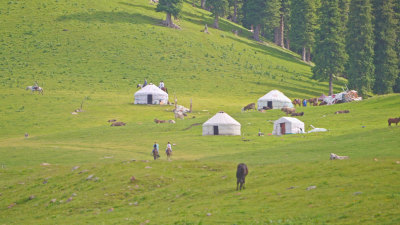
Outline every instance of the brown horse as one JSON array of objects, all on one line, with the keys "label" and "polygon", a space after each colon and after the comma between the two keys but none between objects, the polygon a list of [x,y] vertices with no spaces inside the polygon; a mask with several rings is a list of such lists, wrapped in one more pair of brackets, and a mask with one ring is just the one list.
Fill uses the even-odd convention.
[{"label": "brown horse", "polygon": [[172,152],[171,148],[167,148],[166,151],[167,159],[170,160],[171,155],[172,157]]},{"label": "brown horse", "polygon": [[396,125],[397,126],[400,121],[400,117],[396,118],[389,118],[388,121],[388,126],[391,126],[391,123],[395,123]]},{"label": "brown horse", "polygon": [[158,148],[154,148],[152,151],[152,156],[153,154],[154,160],[155,160],[160,157],[159,153],[157,149]]},{"label": "brown horse", "polygon": [[246,164],[242,163],[239,164],[238,165],[236,174],[237,180],[237,191],[239,188],[239,183],[240,185],[240,190],[241,190],[243,186],[243,189],[245,189],[245,185],[244,187],[245,181],[245,177],[246,177],[248,173],[248,169]]},{"label": "brown horse", "polygon": [[161,90],[162,90],[168,94],[168,89],[166,87],[162,87]]},{"label": "brown horse", "polygon": [[300,108],[301,104],[301,100],[299,99],[294,99],[292,102],[292,103],[294,106],[299,105]]},{"label": "brown horse", "polygon": [[316,106],[318,103],[318,98],[310,98],[309,100],[308,98],[308,103],[309,101],[311,107],[311,105]]}]

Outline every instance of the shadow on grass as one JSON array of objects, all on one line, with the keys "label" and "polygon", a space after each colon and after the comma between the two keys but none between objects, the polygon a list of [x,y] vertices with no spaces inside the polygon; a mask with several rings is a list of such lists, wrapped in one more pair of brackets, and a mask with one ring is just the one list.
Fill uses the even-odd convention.
[{"label": "shadow on grass", "polygon": [[[155,11],[155,7],[152,7],[148,5],[141,5],[130,3],[122,2],[118,2],[118,3],[123,5],[128,6],[139,8],[145,9],[146,10]],[[157,5],[153,5],[151,6],[155,6]]]},{"label": "shadow on grass", "polygon": [[303,65],[308,65],[304,63],[299,59],[298,59],[294,56],[290,54],[271,47],[266,46],[259,43],[251,42],[246,42],[237,38],[231,37],[227,37],[235,41],[240,42],[253,48],[258,49],[259,52],[262,53],[270,55],[274,57],[278,58],[295,63]]},{"label": "shadow on grass", "polygon": [[[251,83],[259,85],[266,86],[268,85],[273,87],[279,90],[290,90],[291,92],[304,93],[311,96],[320,96],[324,89],[328,90],[324,86],[320,88],[315,88],[312,90],[308,87],[310,86],[301,85],[297,83],[293,84],[291,84],[286,81],[285,80],[285,84],[281,84],[273,83],[270,84],[261,82],[262,83],[255,82],[251,82]],[[320,87],[322,85],[321,83]],[[319,89],[317,90],[314,89]]]},{"label": "shadow on grass", "polygon": [[141,14],[133,13],[133,14],[125,12],[112,12],[98,11],[100,12],[90,13],[78,13],[62,16],[58,18],[57,17],[57,21],[78,20],[84,22],[91,22],[95,21],[107,23],[120,23],[143,24],[154,24],[160,21],[152,17]]}]

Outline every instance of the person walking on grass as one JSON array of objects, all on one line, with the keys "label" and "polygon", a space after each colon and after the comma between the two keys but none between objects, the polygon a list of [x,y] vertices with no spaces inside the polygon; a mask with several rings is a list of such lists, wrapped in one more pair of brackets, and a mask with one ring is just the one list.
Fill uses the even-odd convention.
[{"label": "person walking on grass", "polygon": [[172,147],[170,143],[171,142],[168,142],[166,150],[167,158],[169,161],[170,159],[170,158],[172,154]]},{"label": "person walking on grass", "polygon": [[154,160],[155,160],[160,157],[159,152],[159,146],[157,142],[154,142],[152,153],[152,154],[154,158]]}]

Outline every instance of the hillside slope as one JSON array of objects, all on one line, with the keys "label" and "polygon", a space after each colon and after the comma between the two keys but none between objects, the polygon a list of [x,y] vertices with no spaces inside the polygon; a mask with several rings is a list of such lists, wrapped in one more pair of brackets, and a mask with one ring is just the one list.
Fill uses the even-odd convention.
[{"label": "hillside slope", "polygon": [[[400,184],[398,179],[400,155],[398,148],[399,125],[388,127],[386,118],[399,116],[400,95],[377,96],[364,101],[327,106],[298,108],[307,131],[313,126],[327,128],[330,132],[281,136],[270,136],[273,121],[285,115],[280,110],[240,112],[243,106],[258,99],[272,89],[279,89],[290,98],[310,98],[326,93],[328,83],[311,80],[311,67],[300,61],[297,55],[268,43],[257,43],[250,39],[250,32],[226,20],[221,20],[221,31],[209,28],[210,34],[201,33],[205,23],[212,24],[210,13],[185,3],[182,16],[178,22],[183,30],[175,30],[160,26],[164,14],[155,12],[155,6],[144,0],[86,0],[0,1],[0,41],[0,224],[142,224],[399,224]],[[170,100],[177,96],[179,104],[187,106],[193,101],[193,113],[174,124],[154,124],[153,119],[174,119],[173,106],[157,106],[133,105],[133,95],[145,78],[150,82],[164,81],[169,90]],[[202,136],[202,123],[222,109],[242,124],[242,136]],[[235,166],[242,161],[248,164],[250,172],[246,180],[246,191],[236,192]],[[24,89],[35,80],[44,88],[44,95],[32,94]],[[161,160],[153,161],[150,152],[154,141],[160,142]],[[168,140],[174,144],[173,161],[167,161],[163,151]],[[351,157],[345,161],[329,161],[331,152]],[[127,122],[126,127],[110,127],[109,118]],[[346,82],[341,80],[335,83],[335,91],[339,92]],[[70,114],[82,104],[84,111],[75,115]],[[333,114],[338,110],[350,110],[349,114]],[[233,34],[232,30],[240,30],[238,37]],[[256,136],[260,130],[265,136]],[[305,190],[315,185],[317,189]],[[137,180],[130,182],[132,175]]]}]

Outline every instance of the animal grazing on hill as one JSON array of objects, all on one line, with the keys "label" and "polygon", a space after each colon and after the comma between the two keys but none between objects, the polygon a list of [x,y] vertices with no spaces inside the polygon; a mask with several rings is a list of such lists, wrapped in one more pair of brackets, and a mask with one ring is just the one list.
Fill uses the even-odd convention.
[{"label": "animal grazing on hill", "polygon": [[115,122],[110,125],[112,126],[124,126],[127,124],[123,122]]},{"label": "animal grazing on hill", "polygon": [[43,91],[44,92],[42,87],[38,87],[37,85],[37,87],[33,86],[28,86],[27,85],[26,90],[31,90],[31,94],[32,93],[35,91],[39,92],[38,93],[43,95]]},{"label": "animal grazing on hill", "polygon": [[166,120],[162,120],[154,119],[154,122],[158,124],[162,123],[166,123],[167,121]]},{"label": "animal grazing on hill", "polygon": [[243,189],[245,189],[245,185],[244,187],[245,181],[245,177],[246,177],[248,173],[248,169],[246,164],[242,163],[240,163],[239,165],[238,163],[236,175],[237,179],[237,191],[239,188],[239,183],[240,185],[240,190],[241,190],[243,186]]},{"label": "animal grazing on hill", "polygon": [[290,114],[295,113],[296,109],[294,108],[292,108],[284,107],[280,110],[286,113],[286,115]]},{"label": "animal grazing on hill", "polygon": [[311,99],[308,99],[309,104],[310,102],[310,106],[312,103],[313,106],[317,106],[314,104],[318,104],[318,98],[310,98]]},{"label": "animal grazing on hill", "polygon": [[340,156],[333,153],[331,153],[330,156],[330,160],[334,160],[338,159],[339,160],[347,159],[350,157],[346,156]]},{"label": "animal grazing on hill", "polygon": [[400,121],[400,117],[396,118],[389,118],[388,121],[388,126],[391,126],[391,123],[395,123],[396,125],[397,126]]},{"label": "animal grazing on hill", "polygon": [[251,103],[242,108],[242,112],[248,110],[252,109],[255,110],[255,103]]},{"label": "animal grazing on hill", "polygon": [[335,114],[340,114],[347,113],[351,112],[348,110],[339,110],[341,111],[336,111]]},{"label": "animal grazing on hill", "polygon": [[292,102],[292,103],[295,107],[297,105],[301,106],[301,100],[299,99],[294,99]]},{"label": "animal grazing on hill", "polygon": [[304,114],[304,112],[299,112],[301,113],[292,113],[291,116],[303,116]]}]

